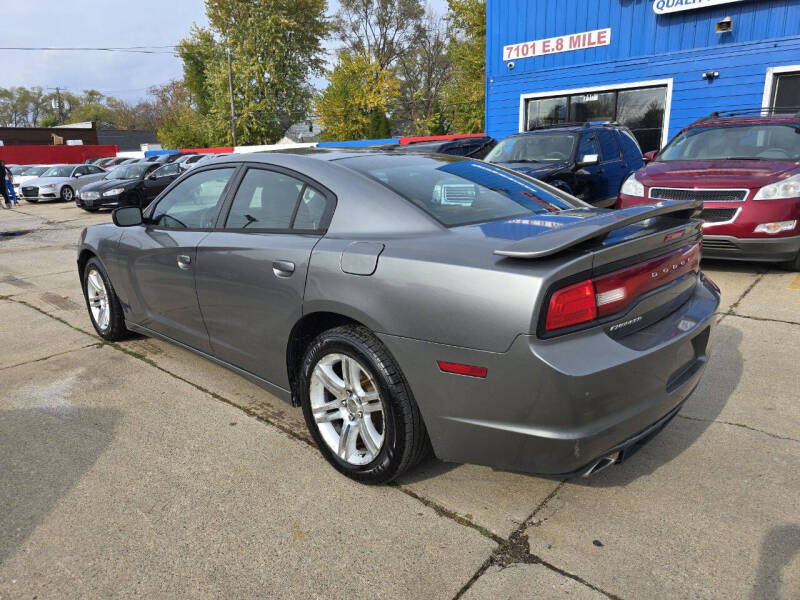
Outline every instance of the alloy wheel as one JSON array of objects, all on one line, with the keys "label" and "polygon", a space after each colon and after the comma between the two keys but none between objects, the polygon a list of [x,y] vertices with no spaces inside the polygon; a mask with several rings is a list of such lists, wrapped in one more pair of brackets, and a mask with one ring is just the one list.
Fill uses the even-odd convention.
[{"label": "alloy wheel", "polygon": [[86,290],[88,302],[92,316],[99,329],[104,330],[108,328],[110,320],[110,306],[107,289],[101,275],[98,270],[94,268],[90,268],[86,280]]},{"label": "alloy wheel", "polygon": [[367,465],[378,456],[384,443],[385,431],[384,406],[372,375],[359,361],[352,357],[341,353],[333,353],[323,356],[316,364],[312,373],[309,394],[312,415],[322,437],[330,449],[342,460],[352,465]]}]

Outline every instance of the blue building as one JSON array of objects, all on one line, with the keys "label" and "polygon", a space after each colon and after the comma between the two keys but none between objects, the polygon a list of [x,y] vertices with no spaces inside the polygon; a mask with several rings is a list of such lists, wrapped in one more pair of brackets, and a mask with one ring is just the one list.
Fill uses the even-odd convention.
[{"label": "blue building", "polygon": [[618,121],[632,129],[644,151],[659,149],[684,126],[714,111],[767,107],[800,108],[800,0],[487,0],[486,97],[486,133],[498,138],[539,126],[566,122]]}]

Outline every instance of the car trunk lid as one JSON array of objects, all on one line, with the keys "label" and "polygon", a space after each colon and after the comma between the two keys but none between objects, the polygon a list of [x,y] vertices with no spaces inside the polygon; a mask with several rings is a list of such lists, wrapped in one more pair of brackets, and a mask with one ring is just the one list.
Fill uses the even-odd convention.
[{"label": "car trunk lid", "polygon": [[597,325],[606,325],[615,337],[634,332],[664,317],[690,293],[699,270],[701,229],[701,221],[695,218],[702,206],[700,202],[666,202],[656,205],[638,206],[616,211],[596,212],[586,218],[564,224],[495,250],[495,255],[534,262],[545,261],[552,264],[563,254],[565,265],[553,275],[541,301],[537,329],[540,337],[550,337]]}]

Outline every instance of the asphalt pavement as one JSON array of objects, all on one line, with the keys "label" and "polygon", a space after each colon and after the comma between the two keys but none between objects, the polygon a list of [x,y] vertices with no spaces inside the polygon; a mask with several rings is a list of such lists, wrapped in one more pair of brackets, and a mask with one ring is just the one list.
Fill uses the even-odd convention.
[{"label": "asphalt pavement", "polygon": [[84,225],[110,221],[109,213],[89,214],[69,204],[47,203],[0,211],[0,598],[428,598],[432,599],[625,598],[800,598],[800,275],[758,264],[706,262],[703,267],[724,292],[709,367],[697,391],[672,423],[629,461],[590,478],[560,481],[431,459],[393,485],[374,488],[355,484],[331,469],[311,443],[300,412],[229,371],[168,343],[141,337],[112,345],[97,338],[86,313],[75,266],[77,238]]}]

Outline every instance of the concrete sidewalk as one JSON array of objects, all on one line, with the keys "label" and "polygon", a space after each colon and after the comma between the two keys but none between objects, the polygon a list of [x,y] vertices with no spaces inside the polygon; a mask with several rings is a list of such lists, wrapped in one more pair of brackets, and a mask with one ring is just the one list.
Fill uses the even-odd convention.
[{"label": "concrete sidewalk", "polygon": [[800,282],[797,275],[748,264],[710,263],[703,266],[724,291],[713,358],[701,386],[676,420],[630,461],[587,480],[557,481],[431,460],[392,486],[365,488],[335,473],[310,444],[300,412],[232,373],[169,344],[142,337],[114,345],[99,343],[86,314],[75,268],[75,245],[83,225],[110,220],[108,213],[90,214],[66,204],[39,204],[0,213],[0,521],[0,598],[160,597],[481,598],[800,598],[800,408],[797,403],[797,362],[800,355]]}]

